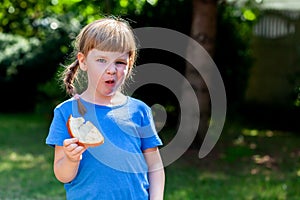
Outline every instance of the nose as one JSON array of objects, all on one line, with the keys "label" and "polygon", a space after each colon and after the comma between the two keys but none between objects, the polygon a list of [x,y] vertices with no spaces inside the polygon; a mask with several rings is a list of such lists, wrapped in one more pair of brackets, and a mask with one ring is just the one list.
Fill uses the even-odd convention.
[{"label": "nose", "polygon": [[116,74],[116,66],[113,64],[111,64],[111,65],[107,67],[106,72],[107,74],[112,75]]}]

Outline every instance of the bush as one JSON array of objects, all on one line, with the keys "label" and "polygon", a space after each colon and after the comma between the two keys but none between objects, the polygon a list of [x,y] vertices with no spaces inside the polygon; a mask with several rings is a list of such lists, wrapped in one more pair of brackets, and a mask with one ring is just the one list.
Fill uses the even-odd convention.
[{"label": "bush", "polygon": [[[254,59],[251,49],[251,44],[253,37],[253,27],[256,21],[259,16],[259,12],[255,6],[250,1],[242,7],[238,7],[236,4],[223,3],[218,6],[218,34],[216,44],[217,51],[216,52],[215,61],[221,73],[226,89],[228,104],[231,108],[235,109],[243,103],[249,75],[250,75],[250,68],[252,67]],[[250,19],[245,18],[245,14],[250,12],[253,13],[254,18]]]},{"label": "bush", "polygon": [[4,106],[0,107],[0,112],[13,112],[32,111],[35,106],[38,85],[45,83],[52,78],[56,71],[58,66],[66,52],[67,47],[65,44],[69,43],[69,38],[62,35],[68,35],[57,31],[49,31],[47,39],[43,41],[33,37],[28,39],[20,36],[7,34],[0,34],[0,43],[3,52],[0,57],[0,89],[5,92],[6,98],[1,98],[1,101]]}]

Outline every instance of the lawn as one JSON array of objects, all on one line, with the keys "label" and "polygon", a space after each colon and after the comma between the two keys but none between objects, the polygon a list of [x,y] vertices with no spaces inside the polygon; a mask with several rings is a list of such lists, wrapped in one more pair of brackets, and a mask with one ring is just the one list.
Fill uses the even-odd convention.
[{"label": "lawn", "polygon": [[[216,147],[206,158],[200,160],[197,156],[197,150],[188,150],[182,157],[172,164],[166,167],[166,183],[165,200],[204,200],[263,199],[300,199],[300,137],[293,133],[274,130],[260,130],[244,127],[239,124],[231,124],[226,126]],[[44,117],[28,114],[18,115],[0,115],[0,199],[22,199],[26,200],[35,199],[52,199],[65,199],[63,185],[56,180],[52,172],[53,149],[45,145],[44,141],[48,131],[49,121]],[[161,133],[162,137],[168,133]]]}]

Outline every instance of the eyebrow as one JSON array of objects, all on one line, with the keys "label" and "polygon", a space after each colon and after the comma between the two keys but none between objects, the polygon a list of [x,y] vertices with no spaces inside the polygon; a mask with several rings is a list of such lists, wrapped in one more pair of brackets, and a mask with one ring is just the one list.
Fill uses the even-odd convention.
[{"label": "eyebrow", "polygon": [[129,53],[126,53],[122,54],[118,57],[115,59],[122,59],[127,60],[129,57]]},{"label": "eyebrow", "polygon": [[[110,57],[102,54],[103,53],[96,52],[92,52],[92,53],[91,55],[96,58],[103,58],[108,60],[109,58]],[[125,53],[121,53],[121,55],[117,57],[113,58],[113,59],[117,60],[118,59],[122,59],[127,60],[129,57],[129,52],[123,52]]]}]

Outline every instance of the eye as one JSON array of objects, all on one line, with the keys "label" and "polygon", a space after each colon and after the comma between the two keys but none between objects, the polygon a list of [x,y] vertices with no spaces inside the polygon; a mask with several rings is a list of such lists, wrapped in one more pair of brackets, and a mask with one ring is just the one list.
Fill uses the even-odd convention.
[{"label": "eye", "polygon": [[107,62],[104,58],[100,58],[96,60],[98,61],[97,62],[103,63],[107,63]]},{"label": "eye", "polygon": [[120,67],[124,67],[128,64],[127,63],[126,61],[118,61],[117,60],[116,65]]}]

